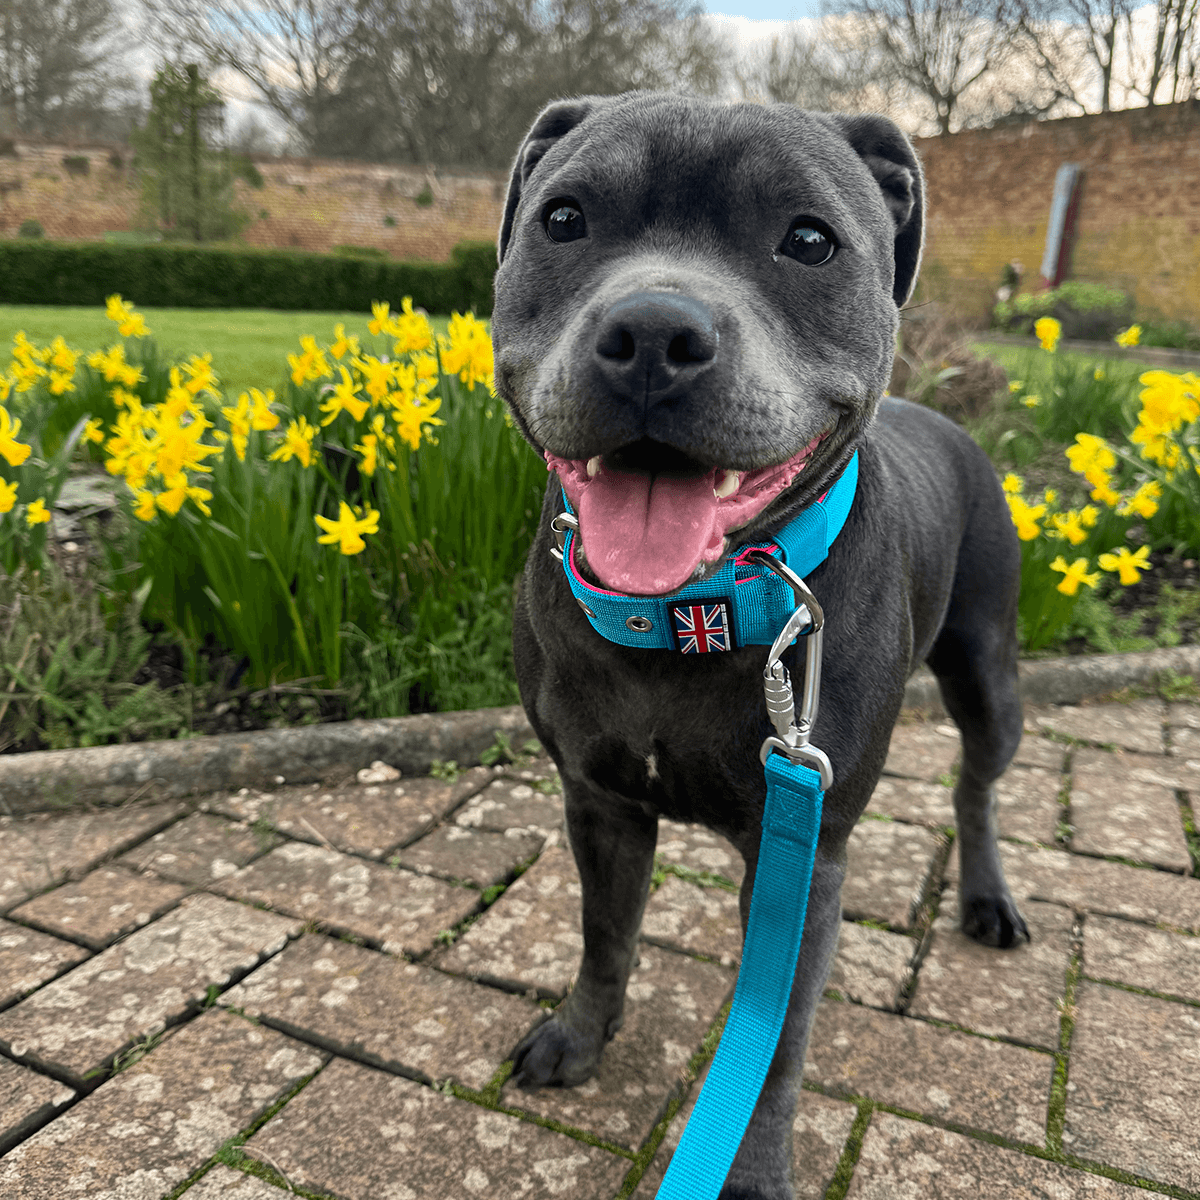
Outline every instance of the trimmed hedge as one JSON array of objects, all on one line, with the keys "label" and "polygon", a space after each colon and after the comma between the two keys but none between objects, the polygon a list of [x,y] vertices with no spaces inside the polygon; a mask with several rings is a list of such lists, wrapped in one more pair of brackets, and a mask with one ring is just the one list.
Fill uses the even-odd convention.
[{"label": "trimmed hedge", "polygon": [[108,294],[119,293],[142,307],[263,308],[282,310],[366,310],[372,302],[386,300],[397,308],[403,296],[411,296],[415,305],[434,313],[472,310],[484,317],[492,311],[492,280],[496,267],[496,246],[486,242],[463,242],[453,249],[450,263],[406,262],[269,250],[233,249],[171,244],[125,245],[4,240],[0,242],[0,303],[101,306]]}]

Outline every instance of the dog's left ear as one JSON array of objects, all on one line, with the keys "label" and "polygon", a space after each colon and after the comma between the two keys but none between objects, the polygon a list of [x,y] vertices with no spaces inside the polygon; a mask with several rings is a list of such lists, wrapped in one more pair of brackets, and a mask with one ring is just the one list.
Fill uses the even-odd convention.
[{"label": "dog's left ear", "polygon": [[523,188],[533,171],[552,145],[582,123],[598,104],[597,97],[584,97],[552,103],[538,116],[517,153],[510,178],[504,213],[498,239],[498,259],[502,263],[511,236],[513,221]]},{"label": "dog's left ear", "polygon": [[846,139],[876,178],[895,225],[895,268],[893,296],[898,307],[902,307],[911,294],[918,273],[923,243],[924,190],[922,170],[910,140],[893,122],[883,116],[834,116],[834,121]]}]

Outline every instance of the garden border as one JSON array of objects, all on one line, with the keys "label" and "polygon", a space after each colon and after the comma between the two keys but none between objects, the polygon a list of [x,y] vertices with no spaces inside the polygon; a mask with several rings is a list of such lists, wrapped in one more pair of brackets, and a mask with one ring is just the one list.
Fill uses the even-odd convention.
[{"label": "garden border", "polygon": [[[331,784],[350,781],[357,771],[380,759],[410,775],[427,774],[434,760],[456,761],[461,768],[475,764],[501,733],[516,748],[535,735],[520,705],[509,707],[345,722],[142,743],[0,755],[0,812],[11,816],[100,805],[112,806],[138,799],[168,799],[196,793],[322,781]],[[1122,654],[1079,656],[1021,662],[1022,697],[1027,704],[1071,704],[1152,682],[1165,671],[1200,676],[1200,645]],[[943,711],[933,674],[922,667],[907,684],[905,706],[937,713]]]},{"label": "garden border", "polygon": [[[1058,340],[1057,349],[1061,351],[1102,356],[1124,361],[1141,362],[1150,367],[1164,367],[1191,368],[1200,367],[1200,352],[1139,345],[1127,348],[1120,347],[1111,342],[1088,341],[1076,339],[1068,340]],[[1031,335],[1006,334],[991,329],[968,334],[972,343],[988,343],[1031,350],[1037,349],[1038,341]]]}]

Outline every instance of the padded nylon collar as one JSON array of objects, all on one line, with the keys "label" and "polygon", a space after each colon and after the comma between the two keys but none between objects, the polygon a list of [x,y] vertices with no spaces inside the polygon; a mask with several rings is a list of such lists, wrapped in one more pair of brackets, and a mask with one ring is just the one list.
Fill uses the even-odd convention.
[{"label": "padded nylon collar", "polygon": [[[856,451],[840,477],[822,497],[802,511],[769,541],[740,546],[715,574],[665,597],[630,596],[595,587],[582,579],[574,559],[575,533],[568,531],[563,547],[563,565],[570,588],[594,629],[609,641],[635,648],[677,650],[684,653],[722,651],[749,645],[770,645],[797,605],[793,592],[780,577],[747,560],[749,551],[762,548],[775,555],[802,578],[825,560],[853,505],[858,478],[858,455]],[[566,511],[573,514],[564,492]]]}]

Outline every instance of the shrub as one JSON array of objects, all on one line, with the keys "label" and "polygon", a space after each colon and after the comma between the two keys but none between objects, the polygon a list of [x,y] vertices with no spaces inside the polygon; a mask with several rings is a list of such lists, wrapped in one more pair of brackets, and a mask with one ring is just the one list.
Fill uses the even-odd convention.
[{"label": "shrub", "polygon": [[998,302],[993,311],[993,324],[1001,328],[1026,333],[1031,332],[1034,324],[1039,318],[1052,317],[1061,323],[1063,337],[1093,340],[1110,338],[1130,323],[1133,307],[1131,298],[1121,291],[1101,284],[1067,280],[1057,288],[1031,293],[1020,293],[1010,300]]},{"label": "shrub", "polygon": [[70,176],[86,176],[90,174],[90,159],[84,155],[65,155],[62,159],[62,164]]},{"label": "shrub", "polygon": [[415,204],[420,207],[428,207],[432,205],[434,200],[434,196],[430,186],[427,182],[424,187],[414,198]]},{"label": "shrub", "polygon": [[389,257],[386,251],[376,247],[348,244],[339,244],[331,247],[330,253],[343,256],[376,259],[385,259]]},{"label": "shrub", "polygon": [[26,239],[40,239],[44,237],[44,230],[40,222],[35,219],[30,218],[22,221],[18,231],[18,237]]},{"label": "shrub", "polygon": [[268,308],[286,310],[364,309],[381,296],[396,302],[406,294],[430,312],[472,311],[488,316],[492,305],[491,277],[495,269],[495,248],[485,242],[456,246],[449,263],[403,262],[287,251],[265,251],[178,245],[133,245],[41,243],[0,242],[0,302],[14,304],[102,305],[113,291],[136,296],[144,306],[214,308]]}]

